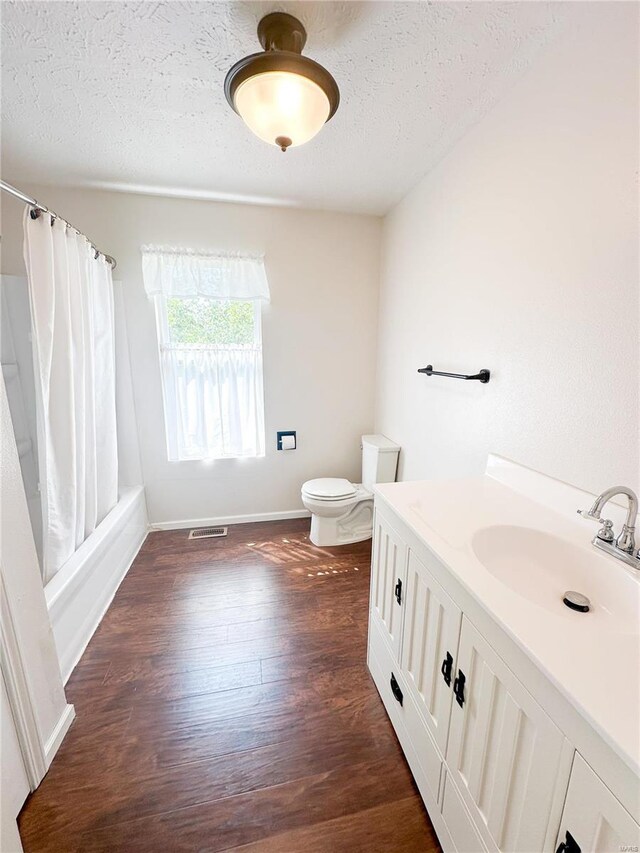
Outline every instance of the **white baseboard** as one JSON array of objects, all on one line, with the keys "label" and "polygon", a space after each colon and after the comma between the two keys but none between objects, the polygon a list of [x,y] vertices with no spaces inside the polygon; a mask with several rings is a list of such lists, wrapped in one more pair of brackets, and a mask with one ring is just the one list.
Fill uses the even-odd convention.
[{"label": "white baseboard", "polygon": [[307,510],[292,510],[287,511],[229,516],[210,518],[186,519],[162,522],[155,522],[150,524],[150,530],[167,530],[239,524],[271,521],[311,517]]},{"label": "white baseboard", "polygon": [[119,586],[136,556],[148,532],[148,523],[143,488],[137,487],[126,490],[118,504],[44,589],[53,630],[63,680],[65,684],[110,605]]},{"label": "white baseboard", "polygon": [[52,733],[45,743],[45,758],[46,768],[49,768],[63,740],[75,717],[75,710],[73,704],[67,704],[58,721]]}]

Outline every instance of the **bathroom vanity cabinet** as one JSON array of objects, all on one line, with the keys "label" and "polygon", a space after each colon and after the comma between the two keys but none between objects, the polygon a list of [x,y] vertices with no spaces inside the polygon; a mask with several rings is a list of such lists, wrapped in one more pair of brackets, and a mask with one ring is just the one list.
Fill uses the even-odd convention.
[{"label": "bathroom vanity cabinet", "polygon": [[370,604],[368,666],[445,851],[558,851],[562,853],[638,850],[638,776],[602,739],[512,639],[478,597],[473,595],[396,510],[378,494],[375,505]]}]

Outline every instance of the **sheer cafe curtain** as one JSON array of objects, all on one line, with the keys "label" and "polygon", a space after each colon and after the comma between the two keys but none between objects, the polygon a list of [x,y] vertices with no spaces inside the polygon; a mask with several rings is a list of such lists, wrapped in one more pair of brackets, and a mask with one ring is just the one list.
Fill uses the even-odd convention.
[{"label": "sheer cafe curtain", "polygon": [[[156,305],[168,457],[170,461],[264,456],[264,403],[260,306],[270,297],[263,257],[257,256],[150,247],[142,247],[142,264],[145,289]],[[169,299],[203,299],[224,303],[235,300],[253,303],[254,337],[252,343],[177,343],[171,339],[166,306]]]},{"label": "sheer cafe curtain", "polygon": [[73,554],[118,501],[118,472],[116,430],[114,306],[111,267],[101,254],[97,258],[87,239],[58,218],[53,219],[46,213],[33,220],[27,207],[24,217],[24,256],[27,270],[31,310],[36,387],[40,477],[43,518],[43,579],[46,584]]}]

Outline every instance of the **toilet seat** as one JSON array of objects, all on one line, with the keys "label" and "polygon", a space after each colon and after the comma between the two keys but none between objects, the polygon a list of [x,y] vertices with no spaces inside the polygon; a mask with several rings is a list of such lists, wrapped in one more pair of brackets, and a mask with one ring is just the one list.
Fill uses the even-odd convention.
[{"label": "toilet seat", "polygon": [[319,478],[305,482],[302,487],[302,493],[318,501],[342,501],[354,497],[358,491],[355,485],[343,478]]}]

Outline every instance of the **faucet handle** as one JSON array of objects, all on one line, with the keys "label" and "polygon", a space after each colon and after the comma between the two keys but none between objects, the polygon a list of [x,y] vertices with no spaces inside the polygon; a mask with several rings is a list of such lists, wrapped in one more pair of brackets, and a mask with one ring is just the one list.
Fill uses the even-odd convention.
[{"label": "faucet handle", "polygon": [[587,520],[592,520],[604,524],[604,519],[599,515],[593,512],[593,510],[588,510],[578,509],[577,513]]},{"label": "faucet handle", "polygon": [[594,521],[603,525],[596,535],[598,539],[607,542],[613,542],[614,538],[613,527],[613,523],[610,519],[605,519],[591,511],[581,510],[576,510],[583,518]]}]

